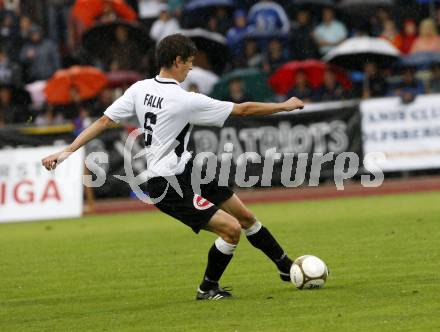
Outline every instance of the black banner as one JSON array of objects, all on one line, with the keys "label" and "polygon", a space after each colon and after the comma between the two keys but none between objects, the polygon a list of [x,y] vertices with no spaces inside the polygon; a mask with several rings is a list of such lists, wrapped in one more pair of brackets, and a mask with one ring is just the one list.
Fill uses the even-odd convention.
[{"label": "black banner", "polygon": [[[344,152],[353,152],[358,156],[360,165],[362,164],[361,119],[358,105],[342,106],[337,103],[331,103],[327,109],[312,111],[299,111],[286,114],[262,117],[236,118],[229,118],[223,128],[203,127],[197,127],[193,130],[191,146],[195,153],[206,152],[211,152],[217,156],[218,162],[217,172],[220,172],[221,160],[228,156],[227,151],[232,159],[232,165],[229,180],[229,185],[239,185],[236,180],[237,163],[243,163],[243,152],[255,152],[247,162],[246,171],[246,179],[251,176],[260,178],[255,186],[278,186],[283,185],[281,176],[284,165],[286,171],[291,168],[290,176],[293,181],[295,174],[304,173],[305,179],[309,179],[311,172],[319,172],[319,178],[324,180],[333,176],[335,171],[342,171],[335,162],[338,155]],[[268,168],[263,172],[266,158],[271,158],[273,162],[273,172]],[[317,168],[320,160],[322,164],[320,169]],[[271,167],[269,162],[265,167]],[[348,166],[343,163],[342,167]]]}]

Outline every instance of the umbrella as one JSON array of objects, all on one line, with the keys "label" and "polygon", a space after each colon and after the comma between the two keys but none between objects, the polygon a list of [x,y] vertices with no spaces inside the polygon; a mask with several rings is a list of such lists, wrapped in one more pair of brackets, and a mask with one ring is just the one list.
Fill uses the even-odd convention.
[{"label": "umbrella", "polygon": [[236,5],[235,1],[233,0],[191,0],[186,3],[184,7],[184,10],[188,12],[200,9],[203,9],[211,7],[235,7]]},{"label": "umbrella", "polygon": [[234,79],[241,79],[244,85],[247,94],[249,94],[252,99],[256,101],[264,101],[272,99],[273,94],[270,88],[267,84],[268,74],[261,71],[255,68],[243,68],[241,69],[236,69],[222,76],[213,89],[212,95],[214,98],[221,99],[225,98],[229,93],[229,82]]},{"label": "umbrella", "polygon": [[68,104],[72,102],[72,89],[76,90],[79,96],[80,100],[86,100],[94,97],[107,85],[108,81],[106,75],[97,68],[89,66],[74,66],[70,68],[58,70],[48,81],[44,91],[48,102],[52,104]]},{"label": "umbrella", "polygon": [[394,6],[394,0],[343,0],[338,4],[337,8],[346,13],[350,15],[356,15],[369,16],[373,14],[378,8],[383,7],[390,7]]},{"label": "umbrella", "polygon": [[[312,88],[317,88],[322,85],[325,70],[331,67],[326,63],[316,60],[307,60],[303,61],[292,61],[287,63],[282,66],[272,74],[268,81],[273,90],[278,94],[284,95],[295,85],[296,75],[299,71],[304,71]],[[335,72],[337,81],[341,83],[346,88],[351,87],[351,83],[346,74],[340,69],[332,66],[331,69]]]},{"label": "umbrella", "polygon": [[235,8],[236,4],[235,0],[190,0],[192,1],[187,1],[183,8],[184,9],[184,13],[181,18],[181,23],[182,27],[187,29],[200,27],[206,25],[206,23],[212,15],[215,9],[219,7],[226,9],[229,13],[228,17],[232,17],[232,10]]},{"label": "umbrella", "polygon": [[401,59],[400,64],[403,66],[409,66],[423,68],[427,68],[435,64],[440,64],[440,53],[436,52],[418,52],[406,56]]},{"label": "umbrella", "polygon": [[129,21],[134,21],[137,19],[137,15],[135,11],[126,3],[122,0],[76,0],[76,1],[72,9],[72,16],[76,18],[83,23],[86,27],[90,27],[94,23],[96,18],[103,14],[104,6],[105,3],[110,3],[117,16],[122,19]]},{"label": "umbrella", "polygon": [[92,54],[98,58],[101,59],[108,57],[108,51],[115,42],[116,40],[115,35],[115,31],[118,27],[122,26],[126,28],[128,32],[128,39],[134,42],[141,52],[146,52],[154,43],[150,38],[147,30],[143,28],[143,26],[137,23],[132,23],[117,21],[117,22],[98,24],[85,32],[82,37],[82,42],[83,46],[88,53]]},{"label": "umbrella", "polygon": [[323,58],[324,61],[332,63],[351,70],[363,70],[364,64],[367,62],[373,62],[380,66],[387,66],[398,59],[400,55],[400,51],[387,41],[381,38],[367,37],[353,37],[345,41],[338,46],[328,52]]},{"label": "umbrella", "polygon": [[210,94],[214,85],[218,82],[219,78],[217,75],[212,72],[198,67],[194,67],[188,74],[184,82],[181,83],[181,85],[184,89],[188,90],[191,84],[194,84],[198,86],[200,93],[208,95]]},{"label": "umbrella", "polygon": [[126,85],[130,85],[140,80],[142,80],[142,76],[137,72],[133,71],[119,70],[117,71],[111,71],[107,73],[106,74],[108,81],[108,87],[113,88],[120,87]]},{"label": "umbrella", "polygon": [[226,38],[222,35],[218,33],[208,31],[200,28],[195,29],[181,30],[179,32],[187,36],[193,40],[199,51],[199,53],[196,57],[195,63],[196,65],[205,69],[214,71],[215,73],[220,74],[224,69],[230,58],[229,48],[226,43]]},{"label": "umbrella", "polygon": [[292,0],[293,5],[299,6],[312,7],[318,6],[325,7],[331,7],[335,5],[335,1],[333,0]]}]

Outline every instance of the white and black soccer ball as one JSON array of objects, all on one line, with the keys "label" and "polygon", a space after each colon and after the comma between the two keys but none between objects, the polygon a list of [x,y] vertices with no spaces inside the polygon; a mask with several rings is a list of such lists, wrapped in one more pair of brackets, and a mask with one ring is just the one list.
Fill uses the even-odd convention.
[{"label": "white and black soccer ball", "polygon": [[292,283],[299,289],[314,289],[323,287],[329,274],[328,268],[324,262],[319,258],[315,256],[311,255],[304,255],[297,258],[292,265],[290,271],[290,275]]}]

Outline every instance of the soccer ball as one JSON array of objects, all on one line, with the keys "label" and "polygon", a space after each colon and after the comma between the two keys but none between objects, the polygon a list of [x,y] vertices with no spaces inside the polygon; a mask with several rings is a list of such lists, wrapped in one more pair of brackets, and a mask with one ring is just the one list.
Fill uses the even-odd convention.
[{"label": "soccer ball", "polygon": [[329,273],[326,264],[319,258],[315,256],[311,255],[304,255],[297,258],[292,265],[290,271],[290,275],[292,283],[299,289],[314,289],[323,287],[327,278]]}]

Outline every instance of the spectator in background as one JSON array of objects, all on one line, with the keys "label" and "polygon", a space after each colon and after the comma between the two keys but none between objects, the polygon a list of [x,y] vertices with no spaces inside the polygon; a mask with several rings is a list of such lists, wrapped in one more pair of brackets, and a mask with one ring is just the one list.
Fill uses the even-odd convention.
[{"label": "spectator in background", "polygon": [[0,43],[2,48],[12,57],[15,53],[16,41],[18,37],[18,32],[17,19],[14,13],[9,11],[5,11],[0,19]]},{"label": "spectator in background", "polygon": [[110,63],[109,67],[111,71],[116,70],[136,70],[138,66],[142,56],[140,53],[139,49],[135,43],[129,40],[128,31],[126,27],[121,25],[116,28],[115,33],[115,37],[116,41],[112,45],[109,51]]},{"label": "spectator in background", "polygon": [[64,118],[60,112],[56,110],[54,106],[52,105],[48,105],[45,112],[38,115],[35,120],[35,124],[38,126],[44,126],[55,125],[64,123]]},{"label": "spectator in background", "polygon": [[283,46],[279,39],[272,39],[269,43],[267,53],[263,57],[263,71],[270,73],[274,72],[279,67],[288,61],[288,57],[287,50]]},{"label": "spectator in background", "polygon": [[236,58],[242,56],[244,49],[244,41],[247,31],[248,31],[247,27],[247,23],[246,14],[244,10],[239,9],[234,12],[234,26],[229,29],[226,34],[227,42],[229,48],[233,58]]},{"label": "spectator in background", "polygon": [[[392,20],[392,19],[389,12],[384,8],[379,8],[376,12],[375,14],[370,17],[370,34],[375,37],[378,37],[383,31],[385,22]],[[365,0],[366,2],[369,0]]]},{"label": "spectator in background", "polygon": [[420,22],[419,29],[419,35],[414,42],[410,51],[410,53],[423,52],[440,52],[440,37],[438,34],[436,26],[434,20],[428,18]]},{"label": "spectator in background", "polygon": [[103,111],[107,109],[107,107],[111,105],[112,104],[114,100],[113,96],[113,92],[110,88],[106,88],[101,91],[96,100],[91,108],[90,115],[91,116],[96,118],[102,116]]},{"label": "spectator in background", "polygon": [[223,35],[225,35],[232,24],[232,22],[228,16],[228,13],[225,7],[218,7],[215,11],[214,15],[209,18],[208,23],[208,30],[219,33]]},{"label": "spectator in background", "polygon": [[310,12],[306,10],[299,10],[296,16],[296,20],[292,27],[290,35],[289,44],[289,49],[291,57],[298,60],[302,60],[314,58],[318,58],[318,50],[315,42],[312,36],[313,30],[313,25],[311,19]]},{"label": "spectator in background", "polygon": [[246,39],[245,42],[244,49],[244,53],[242,57],[238,58],[236,58],[235,66],[238,67],[260,67],[262,64],[262,60],[263,58],[260,52],[257,44],[255,40],[251,39]]},{"label": "spectator in background", "polygon": [[46,0],[47,8],[48,30],[49,37],[57,44],[65,45],[68,36],[67,31],[67,25],[70,13],[70,9],[74,2],[74,0]]},{"label": "spectator in background", "polygon": [[338,45],[347,38],[347,30],[344,24],[334,18],[334,12],[332,8],[324,8],[322,12],[322,21],[313,31],[313,36],[319,48],[321,55],[323,55]]},{"label": "spectator in background", "polygon": [[41,29],[34,25],[30,30],[30,42],[25,43],[20,53],[20,60],[25,66],[25,72],[26,82],[31,82],[39,80],[45,80],[52,76],[55,71],[60,68],[60,60],[57,47],[52,41],[43,37]]},{"label": "spectator in background", "polygon": [[336,80],[336,76],[334,72],[330,69],[326,69],[324,73],[323,83],[322,86],[317,89],[314,94],[314,100],[318,102],[341,100],[346,98],[345,92],[343,86]]},{"label": "spectator in background", "polygon": [[295,84],[290,90],[287,94],[286,98],[296,97],[302,100],[303,102],[308,103],[312,102],[313,96],[313,91],[308,81],[306,73],[303,71],[298,71],[296,74],[295,80]]},{"label": "spectator in background", "polygon": [[376,64],[371,62],[367,62],[364,67],[364,78],[362,82],[362,91],[361,95],[363,99],[366,99],[376,97],[385,96],[388,92],[388,86],[386,81],[383,76],[379,72]]},{"label": "spectator in background", "polygon": [[402,37],[402,45],[401,49],[402,53],[407,54],[409,53],[411,49],[413,44],[417,37],[417,26],[414,20],[409,19],[404,21]]},{"label": "spectator in background", "polygon": [[14,123],[14,116],[15,110],[14,106],[12,102],[12,92],[11,88],[5,85],[0,85],[0,127],[5,126],[5,125]]},{"label": "spectator in background", "polygon": [[401,96],[403,103],[408,103],[412,102],[417,95],[425,94],[425,89],[423,83],[415,77],[415,68],[408,67],[403,69],[402,76],[402,80],[397,86],[392,93],[396,96]]},{"label": "spectator in background", "polygon": [[22,41],[22,43],[29,41],[30,37],[30,32],[33,26],[33,22],[32,20],[29,16],[23,15],[21,17],[20,15],[19,26],[19,32],[20,38]]},{"label": "spectator in background", "polygon": [[9,85],[0,85],[0,110],[3,114],[3,118],[4,122],[8,124],[17,123],[22,123],[28,121],[28,112],[29,110],[28,105],[30,101],[30,97],[28,93],[13,86]]},{"label": "spectator in background", "polygon": [[158,42],[165,37],[169,35],[177,32],[180,28],[179,21],[178,23],[177,19],[171,16],[168,8],[164,7],[160,13],[158,18],[152,25],[150,32],[150,37],[157,42]]},{"label": "spectator in background", "polygon": [[97,16],[96,22],[101,23],[110,23],[116,21],[118,18],[118,16],[113,7],[112,3],[110,2],[105,1],[103,4],[103,9],[101,14],[98,18]]},{"label": "spectator in background", "polygon": [[440,93],[440,64],[435,64],[432,66],[431,73],[431,77],[429,81],[429,93]]},{"label": "spectator in background", "polygon": [[273,1],[267,0],[260,0],[254,5],[250,8],[248,15],[248,20],[249,24],[255,32],[264,34],[268,33],[272,34],[277,33],[284,34],[288,34],[290,27],[290,23],[288,18],[282,6]]},{"label": "spectator in background", "polygon": [[21,75],[21,70],[19,65],[13,62],[11,62],[7,54],[4,50],[0,49],[0,84],[7,85],[22,86]]},{"label": "spectator in background", "polygon": [[401,50],[403,45],[403,42],[402,37],[396,27],[396,26],[395,22],[391,20],[388,20],[383,23],[383,30],[380,36],[380,38],[387,40],[389,42],[398,49]]},{"label": "spectator in background", "polygon": [[250,96],[247,95],[244,89],[241,79],[237,78],[230,80],[228,87],[229,89],[229,96],[228,94],[227,100],[228,100],[234,103],[242,103],[251,100]]}]

